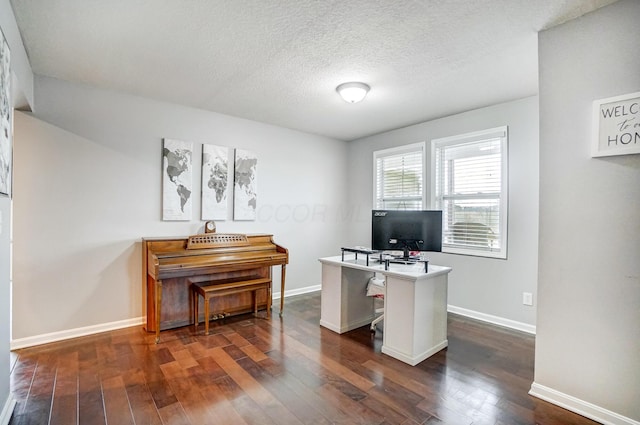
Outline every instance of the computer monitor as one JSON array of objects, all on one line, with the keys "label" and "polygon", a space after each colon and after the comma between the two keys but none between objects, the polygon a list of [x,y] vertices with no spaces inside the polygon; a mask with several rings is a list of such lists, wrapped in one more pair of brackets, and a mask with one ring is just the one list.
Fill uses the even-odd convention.
[{"label": "computer monitor", "polygon": [[409,251],[429,251],[440,252],[442,248],[442,211],[438,210],[372,210],[372,249],[380,251],[403,250],[403,260],[409,260]]}]

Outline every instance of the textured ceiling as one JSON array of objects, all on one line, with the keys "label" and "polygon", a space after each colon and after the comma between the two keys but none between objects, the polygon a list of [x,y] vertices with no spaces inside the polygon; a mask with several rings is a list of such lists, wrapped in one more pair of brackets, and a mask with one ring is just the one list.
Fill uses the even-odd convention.
[{"label": "textured ceiling", "polygon": [[[537,94],[537,32],[608,4],[613,0],[191,0],[11,0],[34,73],[227,114],[345,140],[349,140],[476,108]],[[347,104],[335,93],[335,86],[348,81],[361,81],[371,85],[371,91],[363,103]]]}]

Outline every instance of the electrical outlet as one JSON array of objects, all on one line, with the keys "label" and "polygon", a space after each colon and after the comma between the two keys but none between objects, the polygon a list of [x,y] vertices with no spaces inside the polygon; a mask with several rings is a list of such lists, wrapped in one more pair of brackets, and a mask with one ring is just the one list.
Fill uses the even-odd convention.
[{"label": "electrical outlet", "polygon": [[532,293],[524,292],[523,293],[523,297],[522,301],[524,305],[532,306],[533,304],[533,297]]}]

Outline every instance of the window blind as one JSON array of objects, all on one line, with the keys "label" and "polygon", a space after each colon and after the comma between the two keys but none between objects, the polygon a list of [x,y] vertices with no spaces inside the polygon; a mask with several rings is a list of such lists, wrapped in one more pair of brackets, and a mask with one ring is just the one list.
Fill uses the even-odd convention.
[{"label": "window blind", "polygon": [[443,210],[443,251],[465,253],[506,258],[506,127],[504,131],[492,131],[433,141],[433,160],[435,171],[434,195],[436,208]]},{"label": "window blind", "polygon": [[405,147],[374,152],[375,176],[375,201],[376,209],[411,210],[421,210],[423,205],[424,165],[424,144],[418,144]]}]

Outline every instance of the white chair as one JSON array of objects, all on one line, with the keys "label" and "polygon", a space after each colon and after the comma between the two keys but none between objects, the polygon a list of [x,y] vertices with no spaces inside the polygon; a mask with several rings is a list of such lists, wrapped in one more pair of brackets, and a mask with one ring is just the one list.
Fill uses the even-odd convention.
[{"label": "white chair", "polygon": [[[369,279],[367,286],[367,295],[372,297],[384,300],[385,292],[386,290],[384,277],[380,278],[375,275]],[[376,325],[384,319],[384,307],[375,309],[375,313],[380,315],[375,318],[370,325],[370,329],[373,334],[376,330]]]}]

